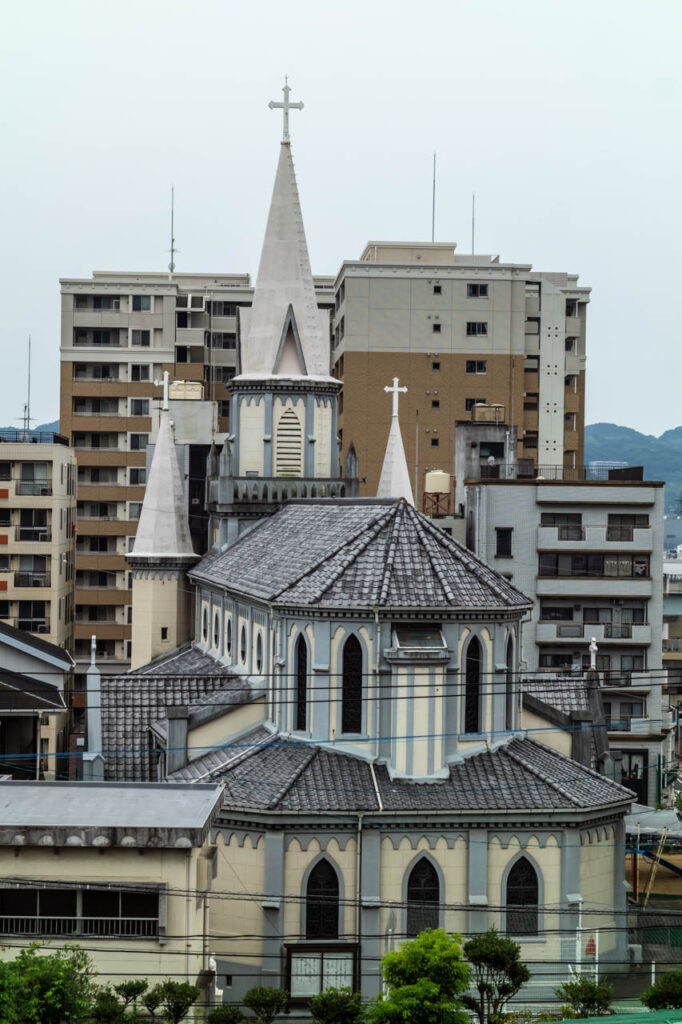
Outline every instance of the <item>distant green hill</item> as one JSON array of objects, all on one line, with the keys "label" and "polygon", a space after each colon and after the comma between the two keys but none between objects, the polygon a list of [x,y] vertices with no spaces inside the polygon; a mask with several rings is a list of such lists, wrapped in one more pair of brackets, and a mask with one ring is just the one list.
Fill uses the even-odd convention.
[{"label": "distant green hill", "polygon": [[617,461],[644,466],[645,479],[666,481],[666,511],[676,510],[682,491],[682,426],[666,431],[659,437],[643,434],[631,428],[609,423],[596,423],[585,427],[585,462],[600,461]]},{"label": "distant green hill", "polygon": [[[59,420],[55,420],[50,422],[38,425],[32,429],[32,432],[38,432],[42,431],[59,433]],[[17,429],[21,429],[21,423],[19,422],[7,427],[0,428],[0,430]]]}]

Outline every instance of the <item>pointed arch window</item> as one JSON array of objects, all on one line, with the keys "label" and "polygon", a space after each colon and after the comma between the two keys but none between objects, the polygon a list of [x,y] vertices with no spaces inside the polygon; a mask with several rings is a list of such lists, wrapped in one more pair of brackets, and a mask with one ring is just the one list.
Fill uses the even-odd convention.
[{"label": "pointed arch window", "polygon": [[538,931],[538,913],[539,891],[538,877],[534,867],[526,857],[520,857],[512,867],[508,874],[506,888],[507,922],[507,933],[515,935],[536,935]]},{"label": "pointed arch window", "polygon": [[505,695],[505,726],[508,731],[514,729],[514,698],[513,675],[513,662],[514,654],[512,637],[510,636],[507,641],[506,656]]},{"label": "pointed arch window", "polygon": [[333,865],[324,857],[315,866],[310,873],[306,889],[306,921],[305,930],[307,939],[325,940],[338,938],[339,928],[339,880]]},{"label": "pointed arch window", "polygon": [[304,638],[301,634],[296,642],[295,657],[295,729],[304,732],[307,728],[307,692],[308,670],[308,656],[307,645]]},{"label": "pointed arch window", "polygon": [[363,691],[362,678],[363,661],[361,644],[355,635],[350,635],[344,644],[342,660],[342,733],[360,733],[362,729],[362,695]]},{"label": "pointed arch window", "polygon": [[406,932],[408,937],[414,937],[426,929],[437,929],[439,925],[439,914],[440,888],[438,875],[434,866],[427,858],[423,857],[415,864],[410,873],[407,885],[407,913]]},{"label": "pointed arch window", "polygon": [[465,671],[465,713],[464,732],[469,733],[477,733],[481,731],[480,710],[481,680],[481,646],[477,637],[473,637],[467,647]]},{"label": "pointed arch window", "polygon": [[301,421],[293,408],[287,408],[282,415],[277,426],[275,454],[275,475],[279,477],[301,477],[303,473],[303,431]]}]

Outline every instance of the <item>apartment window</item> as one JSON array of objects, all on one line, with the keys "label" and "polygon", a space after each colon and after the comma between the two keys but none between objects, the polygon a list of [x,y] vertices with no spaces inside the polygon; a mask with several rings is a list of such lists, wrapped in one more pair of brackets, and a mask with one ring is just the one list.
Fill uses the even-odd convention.
[{"label": "apartment window", "polygon": [[139,520],[141,514],[142,506],[142,502],[129,502],[128,509],[129,507],[129,520]]},{"label": "apartment window", "polygon": [[160,912],[158,892],[90,888],[86,889],[59,887],[36,888],[25,886],[12,886],[0,890],[0,934],[10,935],[63,936],[118,936],[155,937],[159,934]]},{"label": "apartment window", "polygon": [[488,297],[488,283],[467,283],[467,297]]},{"label": "apartment window", "polygon": [[213,367],[213,381],[226,383],[234,378],[236,371],[234,367]]},{"label": "apartment window", "polygon": [[433,293],[434,295],[438,295],[442,294],[442,286],[438,284],[433,286]]},{"label": "apartment window", "polygon": [[0,464],[0,480],[5,481],[11,480],[11,462],[7,461],[2,461]]},{"label": "apartment window", "polygon": [[480,404],[486,405],[486,398],[465,398],[465,409],[467,412],[471,412],[474,406]]},{"label": "apartment window", "polygon": [[432,400],[431,405],[433,409],[439,409],[440,407],[440,400],[436,399]]},{"label": "apartment window", "polygon": [[329,987],[357,989],[357,947],[337,943],[326,948],[320,944],[311,945],[306,942],[305,946],[289,947],[287,951],[287,986],[292,1002],[306,1002]]},{"label": "apartment window", "polygon": [[145,295],[132,295],[132,311],[151,311],[151,296]]},{"label": "apartment window", "polygon": [[129,481],[131,486],[138,486],[146,484],[146,468],[134,467],[130,467],[130,479]]},{"label": "apartment window", "polygon": [[533,433],[526,433],[523,438],[523,442],[524,448],[529,449],[538,449],[538,435]]},{"label": "apartment window", "polygon": [[438,322],[434,322],[432,325],[432,329],[433,333],[441,333],[441,324]]},{"label": "apartment window", "polygon": [[649,526],[649,518],[648,514],[608,514],[607,536],[607,540],[612,541],[633,541],[633,529],[647,529]]},{"label": "apartment window", "polygon": [[146,364],[131,364],[130,371],[131,369],[131,381],[136,382],[144,382],[150,380],[150,367]]},{"label": "apartment window", "polygon": [[108,537],[104,536],[89,536],[89,551],[92,553],[98,553],[107,552],[108,548]]},{"label": "apartment window", "polygon": [[236,333],[218,332],[214,332],[209,335],[209,344],[216,349],[223,349],[227,350],[232,349],[236,349]]},{"label": "apartment window", "polygon": [[107,330],[93,330],[92,335],[92,345],[110,345],[112,342],[111,338],[112,336],[112,332]]},{"label": "apartment window", "polygon": [[145,433],[130,433],[130,451],[145,451],[149,440],[149,435]]},{"label": "apartment window", "polygon": [[467,336],[472,336],[487,335],[487,322],[477,321],[470,321],[472,322],[467,322],[466,329]]},{"label": "apartment window", "polygon": [[[100,295],[94,295],[92,309],[102,311],[116,311],[120,309],[120,297],[116,296]],[[87,308],[87,296],[80,297],[84,300],[83,306],[79,302],[76,308]]]},{"label": "apartment window", "polygon": [[230,404],[229,400],[220,400],[218,403],[218,416],[224,418],[229,417]]},{"label": "apartment window", "polygon": [[432,370],[436,371],[440,371],[441,365],[439,361],[435,361],[433,362],[432,363]]},{"label": "apartment window", "polygon": [[146,347],[150,347],[151,334],[150,330],[143,330],[133,329],[131,332],[131,341],[133,346]]},{"label": "apartment window", "polygon": [[540,612],[540,621],[573,621],[573,609],[571,605],[548,605],[542,602]]},{"label": "apartment window", "polygon": [[598,554],[539,552],[539,576],[577,577],[649,577],[649,555]]},{"label": "apartment window", "polygon": [[237,312],[237,306],[235,303],[219,300],[221,301],[212,301],[210,304],[210,312],[215,316],[236,316]]},{"label": "apartment window", "polygon": [[439,439],[437,438],[431,438],[431,447],[435,448],[440,446],[439,445]]},{"label": "apartment window", "polygon": [[149,399],[131,399],[131,416],[147,416],[149,413]]},{"label": "apartment window", "polygon": [[466,374],[487,374],[487,360],[466,360]]},{"label": "apartment window", "polygon": [[496,557],[501,557],[508,558],[512,557],[512,538],[513,528],[496,528]]}]

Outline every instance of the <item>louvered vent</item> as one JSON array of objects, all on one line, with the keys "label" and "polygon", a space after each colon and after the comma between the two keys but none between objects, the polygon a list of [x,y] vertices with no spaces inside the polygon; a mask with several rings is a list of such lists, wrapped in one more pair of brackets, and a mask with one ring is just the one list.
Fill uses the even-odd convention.
[{"label": "louvered vent", "polygon": [[275,472],[277,477],[302,477],[302,429],[300,420],[292,408],[288,408],[283,414],[279,422],[277,430],[275,465]]}]

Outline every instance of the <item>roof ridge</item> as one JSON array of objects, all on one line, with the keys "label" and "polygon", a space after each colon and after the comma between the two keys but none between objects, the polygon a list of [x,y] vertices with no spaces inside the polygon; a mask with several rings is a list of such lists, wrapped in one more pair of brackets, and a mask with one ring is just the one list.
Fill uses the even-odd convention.
[{"label": "roof ridge", "polygon": [[511,743],[500,749],[511,759],[521,766],[528,772],[548,785],[570,801],[575,806],[581,806],[580,800],[568,789],[536,767],[530,764],[519,754],[510,749]]},{"label": "roof ridge", "polygon": [[403,514],[403,509],[406,503],[405,499],[401,499],[396,505],[391,526],[391,533],[380,587],[379,600],[379,605],[387,600],[389,583],[392,577],[393,567],[398,544],[399,530],[399,524]]},{"label": "roof ridge", "polygon": [[[504,593],[505,588],[499,583],[497,578],[499,575],[496,570],[489,566],[467,548],[460,544],[442,530],[434,526],[426,516],[413,509],[415,517],[425,531],[429,533],[441,546],[445,548],[461,562],[463,566],[473,572],[478,580],[490,588],[497,596],[507,600],[509,596]],[[530,605],[531,601],[509,581],[505,580],[506,586],[517,593]],[[492,579],[487,578],[485,570],[492,575]]]},{"label": "roof ridge", "polygon": [[[342,564],[333,579],[321,589],[315,599],[316,600],[337,581],[339,575],[349,567],[365,549],[380,531],[380,526],[387,517],[386,510],[377,515],[368,522],[359,526],[352,535],[341,543],[331,552],[321,556],[319,560],[276,591],[271,600],[276,601],[282,594],[298,585],[303,579],[317,571],[321,566],[328,562],[334,557],[352,546],[366,530],[367,536],[365,541],[351,559]],[[388,506],[389,516],[394,510],[395,506]]]},{"label": "roof ridge", "polygon": [[309,766],[319,753],[320,748],[315,745],[309,752],[297,769],[293,772],[291,777],[285,783],[275,795],[267,804],[267,810],[274,810],[285,794],[291,790],[302,774]]}]

